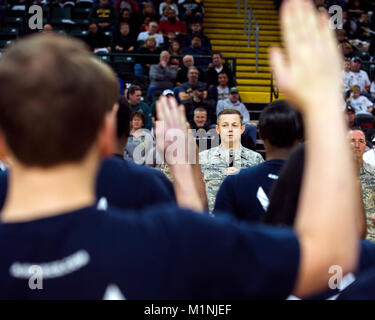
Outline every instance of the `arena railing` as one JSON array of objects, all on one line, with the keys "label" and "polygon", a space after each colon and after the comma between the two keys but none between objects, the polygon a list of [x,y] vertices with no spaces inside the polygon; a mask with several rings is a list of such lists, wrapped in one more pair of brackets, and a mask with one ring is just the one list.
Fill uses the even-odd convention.
[{"label": "arena railing", "polygon": [[[254,37],[256,50],[256,72],[258,72],[259,49],[259,25],[258,23],[252,7],[248,5],[248,0],[244,0],[243,2],[244,14],[244,35],[247,35],[248,41],[248,47],[250,47],[251,43],[252,36]],[[242,13],[241,12],[241,0],[237,0],[238,14]]]}]

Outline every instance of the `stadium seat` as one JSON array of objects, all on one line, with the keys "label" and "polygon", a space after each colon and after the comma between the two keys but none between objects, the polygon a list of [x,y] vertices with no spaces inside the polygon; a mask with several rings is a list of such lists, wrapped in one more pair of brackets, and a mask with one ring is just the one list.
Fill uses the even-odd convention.
[{"label": "stadium seat", "polygon": [[92,8],[93,4],[92,2],[86,1],[80,1],[76,3],[75,8]]},{"label": "stadium seat", "polygon": [[370,60],[370,56],[368,52],[358,52],[360,51],[356,52],[356,56],[357,56],[363,61],[368,61]]},{"label": "stadium seat", "polygon": [[374,118],[375,117],[371,114],[360,113],[355,116],[355,123],[358,127],[359,126],[364,129],[371,128]]},{"label": "stadium seat", "polygon": [[70,35],[74,37],[79,38],[82,40],[83,40],[88,36],[89,32],[88,30],[74,29],[70,32]]},{"label": "stadium seat", "polygon": [[19,34],[19,29],[15,27],[5,27],[0,29],[0,40],[11,40],[17,38]]},{"label": "stadium seat", "polygon": [[19,17],[23,18],[25,15],[26,11],[24,10],[9,10],[11,9],[7,10],[6,15],[8,17]]},{"label": "stadium seat", "polygon": [[90,8],[79,8],[75,7],[73,11],[73,15],[74,19],[88,19],[90,11]]},{"label": "stadium seat", "polygon": [[11,44],[12,42],[12,40],[0,40],[0,48],[4,48]]},{"label": "stadium seat", "polygon": [[53,24],[63,24],[64,22],[64,20],[71,20],[71,8],[65,8],[53,7],[51,10],[50,17],[52,25]]},{"label": "stadium seat", "polygon": [[22,27],[23,23],[23,18],[21,17],[7,17],[9,16],[5,17],[5,22],[8,27],[15,27],[20,29]]},{"label": "stadium seat", "polygon": [[107,63],[111,65],[111,60],[110,56],[106,55],[100,55],[102,56],[98,56],[102,61]]},{"label": "stadium seat", "polygon": [[113,61],[113,65],[114,69],[117,73],[117,74],[121,76],[125,76],[129,74],[133,74],[134,70],[134,65],[135,61],[134,57],[124,56],[115,56]]},{"label": "stadium seat", "polygon": [[369,78],[371,79],[375,79],[375,65],[373,64],[371,64],[369,68]]}]

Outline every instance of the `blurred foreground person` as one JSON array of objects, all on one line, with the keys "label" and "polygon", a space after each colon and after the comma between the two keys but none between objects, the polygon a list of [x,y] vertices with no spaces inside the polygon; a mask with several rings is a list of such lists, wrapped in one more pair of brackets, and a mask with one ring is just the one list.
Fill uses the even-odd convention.
[{"label": "blurred foreground person", "polygon": [[[282,20],[288,63],[284,62],[280,49],[272,50],[272,63],[281,88],[305,115],[306,130],[310,143],[300,205],[297,214],[296,232],[257,225],[235,225],[224,219],[214,219],[175,208],[155,207],[139,215],[123,215],[115,210],[99,211],[95,208],[94,182],[100,158],[113,153],[118,90],[117,78],[106,65],[100,64],[76,41],[64,37],[32,36],[13,45],[0,61],[0,129],[0,148],[5,148],[12,157],[13,164],[8,196],[0,217],[0,245],[2,252],[0,275],[0,298],[17,299],[100,299],[104,298],[151,299],[187,299],[284,298],[291,292],[299,296],[309,295],[323,289],[330,277],[328,271],[331,265],[340,265],[344,273],[355,270],[358,258],[358,237],[354,223],[358,195],[349,146],[345,142],[345,123],[340,111],[341,101],[340,57],[332,32],[327,28],[328,18],[319,18],[311,1],[290,0],[283,3]],[[174,179],[177,202],[181,206],[199,211],[203,209],[186,155],[179,155],[178,162],[168,162]],[[167,132],[177,132],[188,141],[184,110],[178,108],[175,100],[162,97],[157,104],[158,118],[157,132],[164,137],[163,153],[174,143]],[[31,265],[44,276],[30,280],[29,269]],[[329,126],[320,126],[327,116],[337,120]],[[317,111],[324,102],[326,112]],[[63,88],[75,88],[68,95]]]}]

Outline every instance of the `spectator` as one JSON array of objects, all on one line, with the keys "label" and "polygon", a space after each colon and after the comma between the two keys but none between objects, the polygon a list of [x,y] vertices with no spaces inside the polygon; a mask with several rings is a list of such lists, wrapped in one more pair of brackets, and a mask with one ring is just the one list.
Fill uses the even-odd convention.
[{"label": "spectator", "polygon": [[[187,78],[188,71],[190,67],[194,66],[194,57],[190,55],[185,55],[182,60],[183,64],[181,68],[178,71],[176,81],[176,85],[180,86],[182,84],[188,81],[188,76]],[[199,72],[199,81],[204,82],[204,74],[202,70],[199,70],[199,68],[197,68]]]},{"label": "spectator", "polygon": [[179,16],[179,12],[177,4],[174,3],[174,0],[167,0],[165,1],[160,3],[159,8],[159,14],[161,17],[160,21],[166,20],[168,19],[166,15],[164,15],[164,9],[170,7],[175,10],[177,16]]},{"label": "spectator", "polygon": [[[135,66],[134,71],[135,71],[135,75],[140,77],[144,75],[148,75],[151,65],[154,64],[158,63],[159,58],[155,56],[145,56],[136,59],[137,63]],[[152,54],[153,55],[159,55],[161,52],[160,48],[156,46],[156,40],[154,36],[149,36],[151,37],[148,37],[144,45],[139,49],[138,53],[148,55]]]},{"label": "spectator", "polygon": [[[138,21],[130,11],[130,10],[126,8],[122,10],[120,14],[120,22],[124,22],[128,23],[131,28],[131,32],[136,36],[138,32],[139,26]],[[134,32],[135,31],[137,32]]]},{"label": "spectator", "polygon": [[366,212],[367,228],[367,239],[375,242],[375,228],[372,220],[375,215],[374,195],[375,185],[375,168],[363,161],[363,155],[366,150],[366,140],[365,135],[361,128],[357,127],[350,130],[349,135],[354,154],[356,158],[357,162],[357,167],[360,174],[360,181],[362,189],[362,198],[364,207]]},{"label": "spectator", "polygon": [[191,129],[195,130],[195,132],[193,131],[194,136],[200,152],[210,149],[219,145],[219,138],[217,133],[215,129],[210,129],[208,122],[208,117],[207,110],[203,108],[196,108],[194,111],[194,115],[193,122],[191,125]]},{"label": "spectator", "polygon": [[365,13],[362,13],[360,18],[357,24],[357,31],[354,35],[354,38],[363,41],[370,42],[373,37],[370,33],[367,32],[367,30],[371,30],[371,26],[367,12],[363,12]]},{"label": "spectator", "polygon": [[[205,87],[204,83],[203,83],[198,80],[199,78],[199,69],[193,66],[189,68],[187,78],[188,76],[188,81],[183,83],[179,88],[179,94],[178,92],[179,99],[182,103],[193,98],[193,87],[196,87],[201,88]],[[204,91],[204,100],[207,96],[207,91]]]},{"label": "spectator", "polygon": [[187,31],[185,23],[176,19],[176,13],[174,9],[170,8],[167,13],[168,20],[161,21],[159,25],[158,32],[161,32],[164,36],[168,36],[169,31],[173,31],[178,35],[185,35]]},{"label": "spectator", "polygon": [[198,108],[202,108],[206,110],[208,115],[208,125],[216,124],[216,118],[215,105],[206,100],[205,97],[206,90],[205,86],[194,85],[191,89],[192,93],[191,92],[192,97],[191,99],[185,100],[182,102],[185,108],[186,117],[191,126],[193,125],[194,110]]},{"label": "spectator", "polygon": [[167,37],[163,40],[165,40],[164,43],[164,49],[167,50],[168,50],[170,46],[173,41],[180,41],[177,38],[177,37],[176,33],[172,30],[170,32],[169,30]]},{"label": "spectator", "polygon": [[97,51],[97,50],[105,48],[107,51],[109,47],[110,49],[110,39],[106,36],[104,34],[98,27],[96,23],[91,23],[89,26],[89,33],[86,39],[87,44],[88,44],[92,51]]},{"label": "spectator", "polygon": [[219,101],[218,102],[216,111],[217,115],[223,110],[229,108],[238,110],[241,114],[243,120],[243,124],[245,125],[250,121],[250,117],[249,112],[245,105],[244,104],[240,102],[240,97],[239,92],[237,88],[234,87],[230,89],[228,99],[223,100]]},{"label": "spectator", "polygon": [[171,55],[182,55],[182,52],[181,47],[179,41],[175,40],[170,44],[170,46],[168,50],[168,51],[170,54]]},{"label": "spectator", "polygon": [[361,69],[361,59],[358,57],[353,57],[351,61],[351,66],[352,76],[351,83],[352,85],[357,84],[360,88],[361,94],[366,94],[366,97],[370,88],[371,83],[370,83],[368,75],[366,71],[362,70]]},{"label": "spectator", "polygon": [[139,6],[137,1],[131,0],[116,0],[114,3],[114,8],[118,10],[120,12],[124,10],[125,9],[129,11],[133,16],[139,14]]},{"label": "spectator", "polygon": [[244,148],[241,144],[241,136],[245,129],[243,122],[242,116],[238,110],[230,109],[226,109],[219,113],[218,118],[218,122],[216,129],[221,139],[221,144],[217,147],[199,153],[199,164],[200,162],[203,177],[206,184],[206,190],[210,211],[214,210],[216,195],[222,182],[228,175],[238,173],[239,170],[262,163],[264,161],[261,155],[249,149]]},{"label": "spectator", "polygon": [[350,70],[350,67],[351,63],[349,59],[345,59],[344,64],[344,69],[341,71],[342,77],[344,84],[344,92],[347,94],[349,92],[351,88],[352,74]]},{"label": "spectator", "polygon": [[[147,17],[150,21],[157,21],[158,19],[158,17],[154,9],[154,7],[153,3],[147,2],[143,4],[143,7],[142,14],[141,14],[139,19],[141,23],[145,23],[144,22]],[[149,23],[145,24],[148,25],[149,25]]]},{"label": "spectator", "polygon": [[132,111],[142,111],[143,115],[145,116],[144,127],[149,130],[151,130],[152,126],[152,115],[149,106],[145,103],[141,101],[142,99],[142,91],[140,87],[135,85],[133,85],[129,87],[127,94],[127,99],[131,108],[132,108]]},{"label": "spectator", "polygon": [[202,26],[200,22],[193,22],[190,26],[191,30],[188,34],[184,36],[181,46],[184,48],[184,47],[188,47],[191,45],[191,41],[193,37],[193,36],[198,35],[201,37],[202,41],[202,46],[210,50],[212,49],[210,40],[209,39],[209,38],[204,35],[202,31]]},{"label": "spectator", "polygon": [[119,52],[133,52],[135,49],[136,44],[135,43],[135,39],[131,33],[130,32],[130,28],[129,24],[125,22],[121,22],[120,24],[120,28],[114,34],[112,38],[112,42],[111,47],[112,47],[112,51]]},{"label": "spectator", "polygon": [[339,48],[340,46],[342,52],[345,59],[352,59],[354,55],[353,51],[353,47],[348,43],[344,43],[339,45]]},{"label": "spectator", "polygon": [[349,4],[348,5],[348,12],[353,19],[355,20],[359,20],[363,12],[368,11],[366,5],[359,0],[350,0]]},{"label": "spectator", "polygon": [[45,34],[52,34],[54,30],[53,26],[50,24],[45,24],[43,27],[42,33]]},{"label": "spectator", "polygon": [[302,117],[284,100],[279,100],[268,105],[261,113],[258,126],[261,139],[263,140],[266,152],[266,161],[258,165],[242,170],[239,174],[228,176],[223,182],[219,190],[216,200],[214,213],[225,212],[239,220],[251,222],[260,222],[268,208],[270,191],[273,184],[278,178],[279,172],[294,147],[302,137]]},{"label": "spectator", "polygon": [[91,10],[89,16],[89,21],[97,24],[100,29],[102,30],[106,30],[113,29],[116,24],[117,24],[118,20],[118,15],[116,10],[109,4],[109,0],[99,0],[99,4],[95,5]]},{"label": "spectator", "polygon": [[144,32],[139,33],[138,38],[137,36],[137,41],[145,41],[151,36],[153,36],[155,38],[157,47],[161,47],[162,46],[164,42],[164,38],[161,34],[157,33],[158,25],[159,24],[155,21],[153,21],[149,23],[149,30]]},{"label": "spectator", "polygon": [[348,98],[348,102],[354,109],[356,114],[361,113],[372,113],[373,108],[373,104],[367,97],[363,96],[360,95],[360,87],[357,85],[353,85],[352,88],[350,97]]},{"label": "spectator", "polygon": [[347,119],[349,129],[353,128],[355,125],[355,109],[349,104],[348,104],[345,110],[345,114]]},{"label": "spectator", "polygon": [[180,59],[178,58],[171,58],[170,61],[170,67],[176,70],[176,75],[180,67]]},{"label": "spectator", "polygon": [[133,112],[130,120],[131,122],[131,130],[130,135],[127,142],[124,153],[124,159],[130,161],[134,162],[141,165],[146,164],[153,164],[153,153],[154,149],[153,138],[149,131],[143,129],[146,120],[145,116],[141,110]]},{"label": "spectator", "polygon": [[223,62],[223,58],[222,53],[218,51],[214,51],[212,54],[212,58],[213,64],[210,65],[208,69],[207,76],[207,84],[217,86],[218,84],[218,77],[219,73],[224,72],[225,72],[228,78],[228,85],[229,87],[233,87],[235,85],[232,73],[230,68],[224,63]]},{"label": "spectator", "polygon": [[[201,36],[197,35],[194,35],[191,41],[191,46],[189,47],[183,48],[183,54],[187,55],[186,54],[194,56],[195,55],[209,56],[212,54],[210,49],[207,48],[202,46],[202,41]],[[209,58],[197,58],[196,56],[195,61],[195,65],[205,71],[207,70],[209,62]]]},{"label": "spectator", "polygon": [[182,20],[186,22],[187,26],[188,25],[196,21],[202,22],[203,16],[203,8],[201,4],[195,0],[186,0],[181,4],[182,12]]},{"label": "spectator", "polygon": [[344,10],[343,13],[343,30],[345,30],[347,35],[350,39],[354,39],[354,35],[357,29],[357,24],[351,18],[347,10]]},{"label": "spectator", "polygon": [[171,89],[173,88],[177,73],[177,71],[168,65],[170,59],[170,55],[167,51],[163,51],[160,55],[160,60],[159,64],[155,64],[151,66],[149,75],[150,81],[150,85],[148,89],[147,97],[148,103],[153,103],[153,95],[156,90],[161,92],[167,89]]}]

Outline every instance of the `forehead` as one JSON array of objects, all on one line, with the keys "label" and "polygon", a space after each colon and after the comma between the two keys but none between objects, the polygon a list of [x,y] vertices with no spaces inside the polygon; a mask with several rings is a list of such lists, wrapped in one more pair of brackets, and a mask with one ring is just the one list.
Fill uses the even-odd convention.
[{"label": "forehead", "polygon": [[359,130],[354,130],[350,131],[350,137],[353,139],[363,139],[364,141],[365,137],[365,136],[363,132]]},{"label": "forehead", "polygon": [[240,116],[236,114],[223,114],[225,115],[221,115],[219,121],[220,123],[224,123],[226,122],[231,123],[240,122]]},{"label": "forehead", "polygon": [[206,111],[197,111],[193,114],[196,116],[206,116],[207,115]]},{"label": "forehead", "polygon": [[198,70],[196,69],[192,69],[188,71],[190,72],[188,73],[194,73],[198,74]]}]

